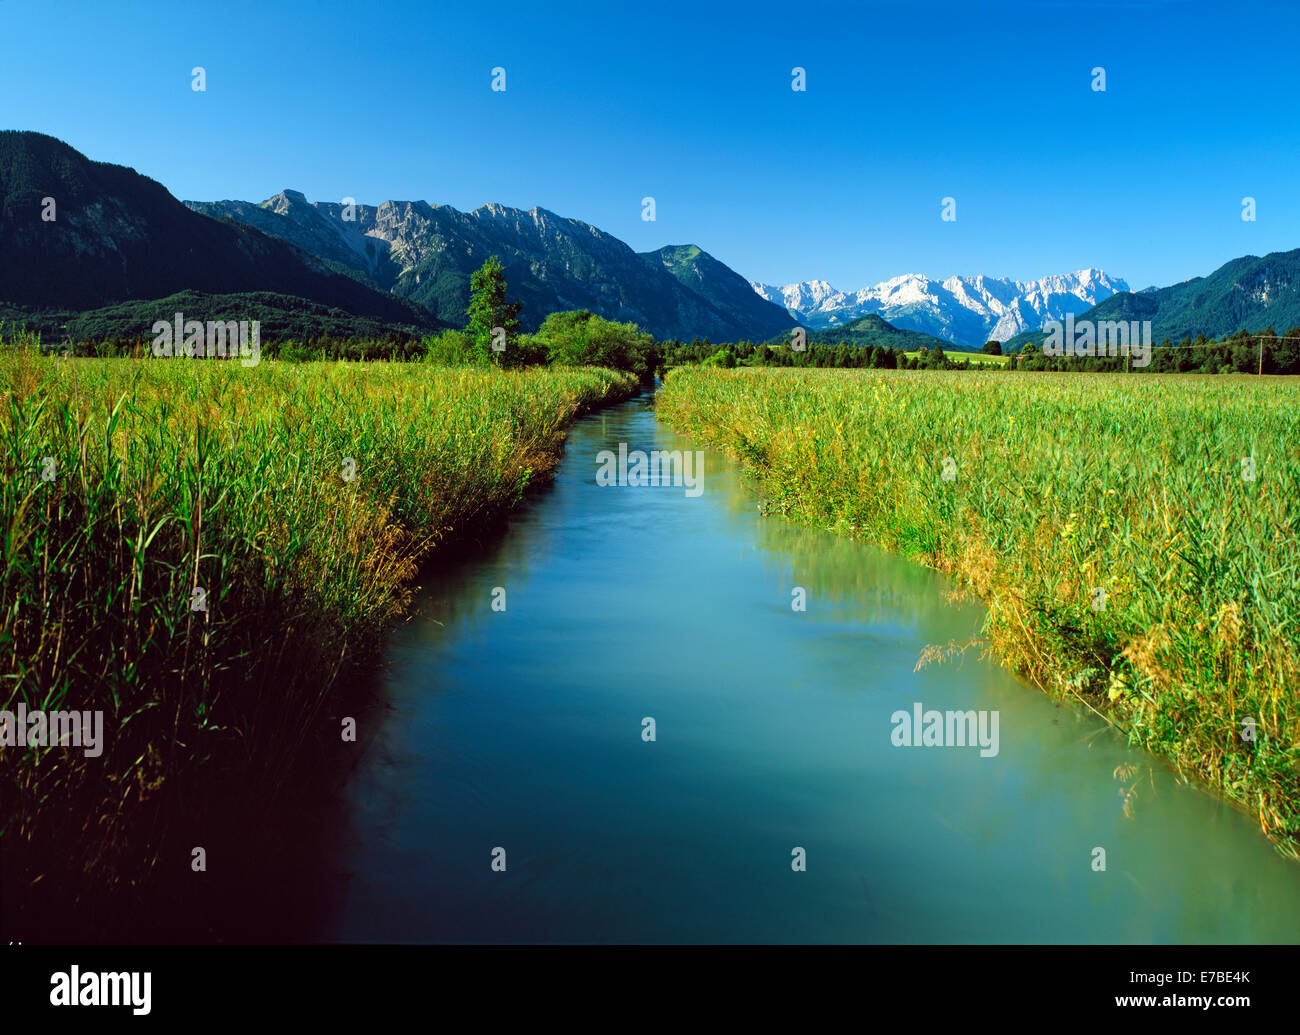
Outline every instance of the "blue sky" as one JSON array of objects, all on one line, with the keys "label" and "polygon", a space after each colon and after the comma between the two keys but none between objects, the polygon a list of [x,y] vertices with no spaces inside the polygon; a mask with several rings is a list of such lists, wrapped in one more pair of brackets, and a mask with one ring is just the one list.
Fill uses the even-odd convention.
[{"label": "blue sky", "polygon": [[[316,200],[426,200],[468,210],[490,201],[526,208],[536,205],[595,224],[640,250],[694,242],[751,279],[780,283],[819,278],[847,291],[910,271],[935,276],[981,273],[1026,279],[1093,266],[1126,278],[1135,289],[1207,273],[1234,256],[1300,247],[1300,46],[1300,11],[1291,6],[1165,2],[926,3],[563,3],[71,3],[0,0],[6,55],[0,66],[0,127],[38,130],[62,138],[92,158],[132,166],[183,199],[259,201],[289,186]],[[794,66],[807,69],[807,92],[790,90]],[[943,197],[956,198],[956,222],[939,219]],[[489,89],[494,66],[506,68],[506,92]],[[656,198],[656,222],[641,220],[641,198]],[[1256,198],[1257,221],[1241,220],[1242,197]],[[192,91],[190,71],[206,68],[207,92]],[[1091,90],[1093,67],[1106,69],[1106,93]]]}]

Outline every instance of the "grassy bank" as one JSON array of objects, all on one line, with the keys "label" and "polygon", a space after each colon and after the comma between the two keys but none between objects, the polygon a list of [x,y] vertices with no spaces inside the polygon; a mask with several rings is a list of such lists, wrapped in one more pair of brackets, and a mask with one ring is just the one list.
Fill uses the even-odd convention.
[{"label": "grassy bank", "polygon": [[144,881],[178,788],[217,787],[225,773],[256,774],[260,794],[272,796],[306,741],[341,737],[329,704],[339,676],[375,649],[387,623],[406,608],[419,564],[451,536],[485,532],[557,463],[567,426],[581,410],[632,394],[634,379],[597,368],[510,372],[393,364],[262,364],[252,368],[217,361],[42,358],[26,340],[0,348],[0,518],[5,536],[0,602],[1,708],[103,710],[105,745],[99,758],[71,748],[0,747],[1,849],[11,910],[35,882],[65,880],[93,893],[125,880]]},{"label": "grassy bank", "polygon": [[1300,856],[1300,387],[1283,379],[1146,377],[1087,375],[865,371],[673,370],[658,399],[660,417],[727,450],[754,471],[778,513],[897,551],[951,574],[988,602],[987,641],[1005,664],[1049,691],[1082,700],[1138,743],[1249,811],[1284,853]]}]

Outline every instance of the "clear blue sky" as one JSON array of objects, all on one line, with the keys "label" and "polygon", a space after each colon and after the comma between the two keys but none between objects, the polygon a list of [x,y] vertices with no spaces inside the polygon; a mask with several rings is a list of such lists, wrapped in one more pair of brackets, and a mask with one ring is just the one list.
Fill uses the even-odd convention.
[{"label": "clear blue sky", "polygon": [[[314,200],[426,200],[468,210],[490,201],[526,208],[536,205],[592,223],[640,249],[695,242],[749,278],[778,283],[820,278],[848,291],[905,272],[1033,277],[1093,266],[1126,278],[1135,289],[1207,273],[1231,257],[1300,247],[1300,13],[1295,5],[1204,4],[1162,0],[1016,3],[786,3],[659,0],[654,4],[548,3],[73,3],[0,0],[5,56],[0,66],[0,128],[35,129],[62,138],[92,158],[133,166],[184,199],[260,199],[291,186]],[[807,68],[807,92],[790,90],[792,67]],[[1241,221],[1241,198],[1256,197],[1258,221]],[[490,91],[492,67],[507,68],[506,92]],[[655,196],[658,220],[642,222],[640,200]],[[939,219],[945,195],[957,200],[957,222]],[[1107,92],[1092,91],[1090,69],[1106,68]],[[190,70],[206,68],[207,92],[191,90]]]}]

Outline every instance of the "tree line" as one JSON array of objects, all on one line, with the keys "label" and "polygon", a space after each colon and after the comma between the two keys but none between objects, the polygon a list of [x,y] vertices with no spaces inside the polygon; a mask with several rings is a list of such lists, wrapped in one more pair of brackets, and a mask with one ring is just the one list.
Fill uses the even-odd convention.
[{"label": "tree line", "polygon": [[1027,344],[1015,360],[1015,369],[1084,372],[1112,372],[1128,370],[1134,373],[1199,373],[1300,374],[1300,325],[1279,335],[1271,326],[1262,331],[1250,332],[1242,329],[1223,339],[1211,339],[1201,333],[1194,339],[1186,335],[1176,346],[1167,336],[1160,346],[1152,346],[1150,363],[1143,367],[1134,366],[1121,357],[1047,356],[1032,342]]}]

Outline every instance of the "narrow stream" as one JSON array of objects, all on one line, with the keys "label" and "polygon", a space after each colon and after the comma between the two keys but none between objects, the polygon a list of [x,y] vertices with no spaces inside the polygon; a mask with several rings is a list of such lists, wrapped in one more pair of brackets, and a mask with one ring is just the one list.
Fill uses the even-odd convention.
[{"label": "narrow stream", "polygon": [[[573,428],[554,485],[528,505],[486,552],[429,585],[412,620],[394,631],[382,689],[387,708],[345,795],[344,835],[326,867],[341,877],[324,929],[326,939],[353,942],[877,942],[896,943],[1293,942],[1300,931],[1300,867],[1278,856],[1248,817],[1186,785],[1079,707],[1058,705],[972,651],[916,670],[924,646],[969,641],[982,624],[977,603],[950,601],[946,579],[894,556],[763,515],[735,465],[706,450],[702,495],[678,487],[599,486],[597,452],[699,448],[655,420],[648,395],[580,420]],[[997,714],[997,754],[972,746],[895,746],[893,715],[922,709]],[[806,591],[806,611],[792,608],[796,586]],[[505,611],[493,610],[494,588],[504,588]],[[655,719],[655,740],[642,739],[646,717]],[[496,848],[505,849],[505,871],[492,868]],[[794,869],[796,848],[803,848],[807,869]]]}]

